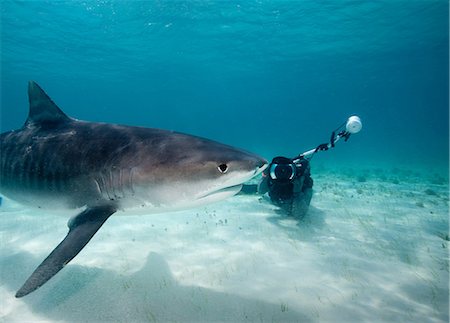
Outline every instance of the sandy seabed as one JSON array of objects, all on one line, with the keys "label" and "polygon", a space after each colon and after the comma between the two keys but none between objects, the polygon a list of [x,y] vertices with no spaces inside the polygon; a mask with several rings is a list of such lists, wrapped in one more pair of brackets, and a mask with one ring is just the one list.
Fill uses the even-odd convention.
[{"label": "sandy seabed", "polygon": [[196,209],[173,213],[142,216],[112,216],[76,258],[44,286],[24,298],[16,299],[14,294],[35,268],[66,235],[68,214],[58,216],[41,210],[28,209],[5,199],[0,211],[1,244],[0,249],[1,284],[0,289],[0,322],[198,322],[202,321],[257,322],[305,322],[310,321],[333,322],[449,322],[449,284],[448,221],[449,203],[448,178],[437,174],[423,176],[417,172],[394,169],[389,171],[373,169],[335,171],[323,169],[316,172],[313,199],[309,213],[302,219],[287,218],[264,197],[239,195],[222,202]]}]

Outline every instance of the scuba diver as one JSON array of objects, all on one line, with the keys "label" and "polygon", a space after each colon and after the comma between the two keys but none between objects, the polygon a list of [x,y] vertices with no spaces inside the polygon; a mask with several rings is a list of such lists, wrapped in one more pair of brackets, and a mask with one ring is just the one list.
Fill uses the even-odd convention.
[{"label": "scuba diver", "polygon": [[301,218],[307,213],[312,196],[313,179],[311,178],[310,167],[310,161],[317,151],[324,151],[335,147],[336,142],[343,138],[346,142],[352,134],[358,133],[362,127],[361,119],[357,116],[351,116],[345,123],[332,132],[331,138],[329,143],[320,144],[315,148],[307,151],[293,158],[289,158],[280,156],[274,158],[262,174],[262,179],[258,185],[244,185],[240,194],[252,194],[257,193],[262,195],[268,192],[271,202],[282,209],[288,216],[292,216],[296,218]]}]

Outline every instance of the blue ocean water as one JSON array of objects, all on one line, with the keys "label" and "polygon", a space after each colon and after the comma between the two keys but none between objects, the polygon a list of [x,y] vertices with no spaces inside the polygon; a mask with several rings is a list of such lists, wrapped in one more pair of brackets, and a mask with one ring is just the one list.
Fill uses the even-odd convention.
[{"label": "blue ocean water", "polygon": [[276,155],[294,156],[329,140],[331,132],[353,114],[361,116],[364,129],[330,151],[318,153],[311,162],[315,193],[308,218],[300,222],[277,218],[277,210],[268,202],[242,197],[199,211],[152,217],[111,218],[85,250],[52,281],[19,302],[12,296],[26,277],[66,233],[66,218],[24,209],[4,198],[0,213],[0,319],[7,321],[280,321],[448,321],[449,26],[449,2],[444,0],[340,1],[1,1],[0,6],[1,49],[0,132],[22,127],[28,113],[27,82],[34,79],[67,114],[78,119],[162,128],[198,135],[252,151],[270,159]]},{"label": "blue ocean water", "polygon": [[326,2],[304,1],[75,1],[45,1],[29,2],[1,1],[1,131],[20,127],[27,116],[26,82],[31,79],[37,81],[66,113],[79,119],[103,121],[172,129],[204,136],[255,151],[269,158],[275,155],[293,156],[329,139],[330,133],[351,114],[359,114],[364,124],[363,131],[333,152],[316,158],[322,163],[360,163],[448,168],[448,88],[448,1],[332,1]]}]

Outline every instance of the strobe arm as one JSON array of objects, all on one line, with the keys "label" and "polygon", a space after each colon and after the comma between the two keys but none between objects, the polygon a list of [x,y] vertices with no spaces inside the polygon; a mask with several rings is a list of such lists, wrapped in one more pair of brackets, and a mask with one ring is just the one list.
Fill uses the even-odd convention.
[{"label": "strobe arm", "polygon": [[[350,135],[357,133],[362,129],[362,122],[358,116],[352,116],[348,118],[345,124],[342,125],[332,132],[331,138],[329,143],[324,143],[319,145],[315,148],[300,154],[292,160],[294,163],[298,163],[303,159],[311,159],[316,152],[321,151],[325,151],[329,149],[334,147],[336,142],[338,142],[342,137],[346,141],[349,139]],[[345,126],[345,129],[341,129]],[[337,131],[339,131],[337,135],[336,134]]]}]

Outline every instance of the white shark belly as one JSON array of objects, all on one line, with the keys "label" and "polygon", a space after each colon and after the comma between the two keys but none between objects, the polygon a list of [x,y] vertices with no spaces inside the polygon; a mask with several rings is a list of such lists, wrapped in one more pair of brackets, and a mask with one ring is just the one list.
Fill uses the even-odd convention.
[{"label": "white shark belly", "polygon": [[[241,190],[242,185],[238,185],[226,188],[225,188],[197,199],[190,199],[188,196],[184,197],[180,196],[183,194],[171,194],[173,198],[171,201],[164,199],[164,201],[151,199],[140,199],[135,196],[122,199],[119,202],[119,211],[118,215],[156,214],[159,213],[173,212],[195,208],[223,200],[235,195]],[[174,198],[176,195],[177,199]]]}]

